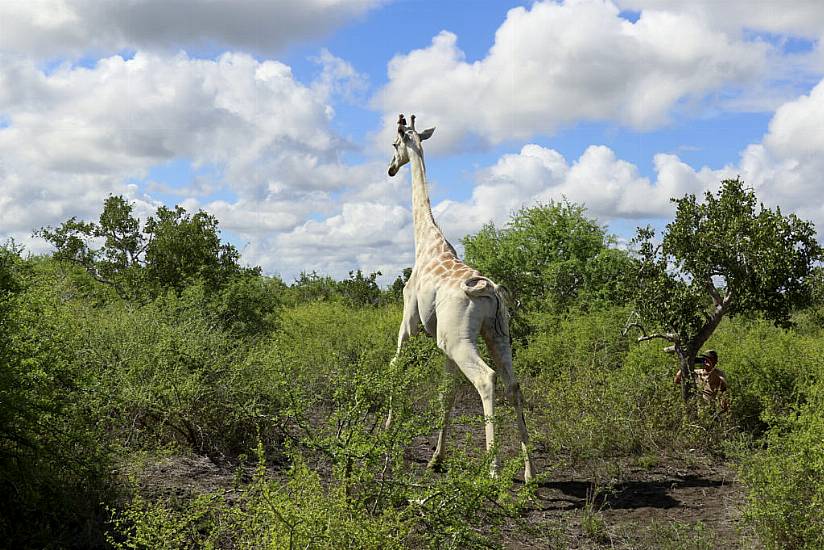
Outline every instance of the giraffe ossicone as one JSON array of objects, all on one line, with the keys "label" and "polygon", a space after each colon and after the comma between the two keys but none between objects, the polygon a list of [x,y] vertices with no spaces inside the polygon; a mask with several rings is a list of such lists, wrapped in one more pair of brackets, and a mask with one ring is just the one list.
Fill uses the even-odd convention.
[{"label": "giraffe ossicone", "polygon": [[[411,114],[409,126],[402,113],[398,119],[397,135],[393,145],[395,151],[387,173],[393,177],[403,165],[410,163],[412,186],[412,204],[415,250],[415,264],[403,290],[404,308],[398,339],[396,358],[406,340],[418,333],[421,326],[428,335],[434,338],[446,357],[445,371],[451,382],[441,397],[444,407],[444,413],[435,451],[429,463],[430,467],[440,467],[444,457],[450,414],[454,401],[460,374],[464,375],[479,393],[483,405],[487,451],[495,451],[495,428],[493,423],[495,402],[495,382],[497,374],[501,376],[513,403],[525,466],[524,477],[528,481],[535,475],[528,451],[528,437],[523,411],[523,397],[512,366],[512,356],[504,289],[474,269],[463,263],[434,220],[428,192],[422,142],[433,135],[434,127],[418,133],[415,127],[415,116]],[[479,336],[483,337],[494,362],[495,370],[485,363],[478,350],[477,342]],[[496,474],[499,463],[497,453],[492,462],[492,474]],[[391,423],[391,413],[386,425]]]}]

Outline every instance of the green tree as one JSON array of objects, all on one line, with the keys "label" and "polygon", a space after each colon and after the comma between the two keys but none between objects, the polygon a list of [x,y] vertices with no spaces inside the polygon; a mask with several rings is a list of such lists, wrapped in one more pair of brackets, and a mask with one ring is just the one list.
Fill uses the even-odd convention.
[{"label": "green tree", "polygon": [[340,298],[337,282],[330,276],[320,275],[314,271],[310,272],[302,271],[289,288],[290,304],[294,305],[307,302],[320,301],[326,302],[339,300]]},{"label": "green tree", "polygon": [[[19,255],[19,250],[12,244],[0,246],[0,366],[0,438],[0,463],[5,471],[14,455],[10,450],[17,445],[26,445],[30,444],[20,432],[20,412],[26,409],[15,371],[11,366],[16,359],[11,337],[17,332],[17,317],[14,310],[18,307],[18,295],[22,289],[19,273],[22,262]],[[4,481],[0,476],[0,484]]]},{"label": "green tree", "polygon": [[611,247],[613,239],[597,221],[587,217],[583,206],[563,201],[539,205],[523,209],[513,215],[505,227],[500,229],[489,223],[476,234],[463,239],[466,261],[497,282],[506,286],[518,307],[513,308],[515,335],[526,333],[529,329],[523,325],[523,315],[528,312],[543,309],[563,311],[574,305],[592,305],[600,302],[623,303],[630,295],[625,283],[635,268],[635,263],[625,252]]},{"label": "green tree", "polygon": [[239,264],[239,253],[233,245],[221,242],[217,218],[201,210],[192,215],[179,205],[172,209],[162,206],[146,222],[142,230],[140,222],[133,214],[133,206],[121,196],[108,196],[97,223],[80,221],[73,217],[56,228],[44,227],[34,233],[50,242],[56,249],[55,258],[81,265],[95,280],[113,287],[121,298],[135,299],[147,294],[155,296],[168,290],[180,291],[195,281],[202,281],[211,291],[222,288],[235,276],[241,274],[259,274],[259,269],[242,269]]},{"label": "green tree", "polygon": [[[181,290],[196,280],[202,280],[209,289],[220,289],[234,276],[240,274],[244,271],[239,265],[239,253],[233,245],[221,242],[217,219],[203,210],[191,215],[180,205],[171,210],[162,205],[157,210],[155,215],[148,218],[144,230],[149,239],[146,246],[145,261],[148,280],[163,289]],[[256,273],[260,270],[252,269]]]},{"label": "green tree", "polygon": [[[134,293],[141,285],[141,280],[144,274],[142,258],[147,245],[147,237],[141,232],[139,221],[132,216],[133,207],[121,196],[109,196],[104,203],[104,208],[97,223],[80,221],[74,216],[56,228],[46,226],[34,233],[49,242],[56,248],[55,259],[72,262],[83,267],[95,280],[113,287],[120,297],[134,297]],[[97,246],[102,240],[102,245]]]},{"label": "green tree", "polygon": [[403,289],[411,276],[412,271],[412,267],[407,267],[402,270],[401,274],[397,276],[386,292],[389,301],[402,303],[403,299]]},{"label": "green tree", "polygon": [[83,360],[74,362],[79,349],[79,333],[76,329],[77,311],[68,302],[51,260],[41,258],[23,259],[14,243],[0,247],[0,538],[8,548],[63,547],[93,547],[100,542],[100,532],[93,527],[110,496],[111,449],[104,433],[97,429],[98,417],[92,412],[90,396],[94,394]]},{"label": "green tree", "polygon": [[745,188],[741,179],[723,180],[717,194],[706,192],[704,203],[699,203],[693,194],[672,201],[677,205],[675,220],[666,226],[660,245],[656,244],[654,231],[650,228],[639,229],[636,241],[641,262],[634,299],[641,322],[631,323],[642,331],[641,341],[659,338],[670,342],[678,358],[682,376],[682,397],[687,402],[693,390],[692,366],[699,351],[725,316],[759,313],[779,326],[789,326],[792,309],[810,303],[810,281],[815,261],[820,260],[822,250],[816,240],[813,225],[792,215],[784,216],[778,208],[771,210],[758,203],[753,190]]},{"label": "green tree", "polygon": [[355,307],[372,306],[378,306],[381,302],[382,293],[376,281],[377,277],[383,274],[379,271],[365,275],[359,268],[358,271],[349,271],[349,278],[339,281],[337,285],[346,302],[350,305]]}]

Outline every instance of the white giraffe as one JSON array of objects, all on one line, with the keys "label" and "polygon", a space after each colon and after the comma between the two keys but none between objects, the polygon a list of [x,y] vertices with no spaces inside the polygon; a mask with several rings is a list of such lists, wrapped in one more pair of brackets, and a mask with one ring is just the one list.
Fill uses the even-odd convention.
[{"label": "white giraffe", "polygon": [[[528,435],[523,413],[523,397],[513,369],[508,323],[503,289],[474,269],[463,263],[434,220],[427,188],[422,142],[433,134],[434,127],[418,133],[415,129],[415,116],[411,115],[411,125],[407,126],[404,116],[399,116],[397,136],[394,143],[395,152],[387,172],[393,177],[404,164],[410,163],[412,180],[412,202],[415,248],[415,263],[410,277],[403,290],[404,308],[398,339],[398,354],[408,337],[418,334],[420,324],[430,337],[435,337],[438,346],[446,355],[445,371],[451,380],[442,397],[444,413],[435,451],[429,463],[430,468],[440,467],[444,457],[449,418],[457,388],[455,377],[460,370],[478,391],[483,404],[487,452],[494,448],[495,440],[493,419],[494,413],[496,372],[501,375],[514,405],[525,465],[524,478],[528,481],[535,475],[528,453]],[[487,365],[479,354],[477,343],[479,335],[483,335],[497,370]],[[499,458],[495,455],[491,466],[493,476],[497,473]],[[386,425],[391,422],[391,413]]]}]

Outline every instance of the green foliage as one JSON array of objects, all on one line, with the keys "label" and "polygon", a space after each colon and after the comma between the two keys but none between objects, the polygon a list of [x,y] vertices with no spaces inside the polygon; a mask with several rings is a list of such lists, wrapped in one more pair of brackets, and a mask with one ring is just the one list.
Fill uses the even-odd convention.
[{"label": "green foliage", "polygon": [[809,303],[813,265],[823,256],[812,223],[800,220],[793,214],[786,216],[758,204],[753,190],[745,188],[741,179],[723,180],[717,195],[707,191],[702,204],[692,194],[673,200],[677,206],[676,219],[666,227],[660,247],[654,244],[654,233],[650,228],[639,229],[637,240],[641,262],[635,287],[635,305],[644,325],[655,333],[643,338],[662,338],[671,342],[678,357],[682,374],[682,398],[688,403],[693,385],[691,370],[695,357],[725,316],[760,314],[780,326],[789,326],[791,311]]},{"label": "green foliage", "polygon": [[707,192],[703,203],[698,203],[694,194],[673,200],[677,206],[676,219],[666,227],[660,247],[654,245],[654,234],[650,229],[639,230],[638,240],[642,265],[638,277],[636,304],[644,320],[654,329],[673,334],[683,348],[693,356],[711,335],[722,316],[759,313],[781,326],[788,326],[792,310],[809,303],[810,295],[809,279],[815,262],[821,257],[821,249],[816,241],[813,225],[792,215],[787,216],[759,205],[753,191],[744,187],[740,179],[724,180],[717,195]]},{"label": "green foliage", "polygon": [[[262,394],[278,396],[280,403],[260,413],[276,416],[285,436],[283,448],[290,465],[283,481],[272,478],[264,467],[264,447],[258,447],[259,468],[255,478],[229,501],[221,493],[205,495],[183,504],[166,501],[149,502],[138,497],[115,518],[112,539],[121,548],[194,546],[247,547],[343,547],[362,548],[422,546],[461,548],[470,545],[493,545],[498,535],[494,527],[517,515],[528,493],[512,495],[512,478],[523,462],[513,459],[500,478],[490,479],[488,458],[469,458],[457,450],[448,463],[450,473],[446,478],[416,471],[405,462],[405,452],[416,438],[433,433],[438,415],[434,380],[440,376],[442,359],[430,340],[417,337],[408,343],[399,360],[389,365],[394,352],[393,330],[399,318],[399,310],[353,309],[342,304],[310,303],[285,311],[282,328],[267,342],[260,342],[244,362],[266,373]],[[395,420],[389,430],[382,429],[391,397]]]},{"label": "green foliage", "polygon": [[339,484],[325,485],[319,475],[303,463],[295,463],[286,473],[284,483],[269,478],[265,465],[263,447],[258,446],[259,464],[251,482],[243,487],[229,500],[224,491],[202,494],[185,503],[170,500],[146,501],[137,491],[127,507],[112,516],[112,531],[108,538],[115,548],[273,548],[402,548],[401,541],[407,525],[394,509],[386,509],[377,514],[370,514],[367,508],[357,508]]},{"label": "green foliage", "polygon": [[388,301],[393,302],[402,303],[403,299],[403,288],[411,276],[412,270],[411,266],[403,269],[402,273],[395,279],[386,292],[386,297]]},{"label": "green foliage", "polygon": [[[236,490],[230,501],[224,491],[202,494],[185,503],[164,499],[152,502],[136,493],[127,506],[112,515],[109,542],[118,549],[164,548],[388,548],[433,547],[442,548],[497,547],[495,527],[519,514],[530,492],[512,493],[510,480],[489,478],[487,465],[463,458],[459,475],[437,479],[428,484],[409,485],[397,479],[385,490],[395,497],[390,507],[355,497],[336,481],[326,484],[318,472],[299,459],[287,471],[283,482],[270,479],[263,461],[263,449],[258,447],[259,464],[252,481]],[[504,470],[511,475],[520,467],[515,461]]]},{"label": "green foliage", "polygon": [[809,278],[814,263],[822,256],[812,223],[800,219],[793,214],[784,217],[778,208],[774,211],[758,204],[753,190],[745,188],[741,179],[723,181],[717,196],[706,192],[704,203],[698,204],[693,195],[674,201],[677,205],[676,219],[668,225],[661,252],[673,259],[681,273],[688,274],[700,284],[706,285],[712,277],[722,277],[726,293],[733,296],[726,310],[729,316],[759,311],[780,326],[788,326],[791,312],[800,305],[808,305],[810,296]]},{"label": "green foliage", "polygon": [[414,487],[414,496],[404,512],[415,515],[415,525],[407,541],[408,547],[460,548],[495,548],[499,546],[500,529],[504,522],[516,520],[525,509],[530,498],[534,497],[534,486],[527,486],[515,490],[512,480],[523,467],[523,459],[515,458],[506,462],[499,476],[495,478],[489,476],[489,461],[470,458],[458,450],[447,459],[448,475],[428,480],[430,484]]},{"label": "green foliage", "polygon": [[809,306],[795,315],[793,320],[796,324],[796,329],[803,332],[815,332],[824,326],[824,266],[819,265],[814,268],[808,280],[811,294]]},{"label": "green foliage", "polygon": [[221,326],[234,335],[242,337],[268,335],[277,327],[282,297],[287,286],[278,278],[269,278],[251,274],[231,278],[219,291],[207,295],[206,311],[217,318]]},{"label": "green foliage", "polygon": [[[433,362],[434,348],[430,342],[422,340],[416,345],[412,344],[402,360],[389,367],[395,348],[392,330],[399,317],[398,310],[388,316],[386,311],[370,309],[352,310],[341,304],[310,303],[288,311],[283,321],[285,326],[271,341],[260,347],[250,357],[250,361],[259,364],[269,374],[271,392],[284,400],[284,422],[288,428],[291,441],[299,440],[307,453],[326,463],[344,478],[355,476],[383,463],[388,448],[398,449],[400,438],[408,443],[409,439],[433,429],[432,419],[428,419],[431,395],[424,389],[432,376],[439,377],[440,361]],[[379,430],[388,412],[390,395],[399,420],[390,432]],[[412,396],[423,395],[427,398],[416,404]]]},{"label": "green foliage", "polygon": [[767,448],[744,460],[741,471],[743,478],[749,489],[746,517],[754,526],[761,539],[768,548],[797,548],[811,549],[824,547],[824,417],[821,413],[823,402],[819,399],[816,403],[801,408],[798,413],[786,417],[770,432]]},{"label": "green foliage", "polygon": [[[106,200],[98,223],[78,221],[74,216],[56,228],[46,227],[40,229],[34,234],[46,240],[56,248],[54,257],[59,260],[72,262],[85,268],[95,280],[112,286],[121,297],[134,297],[143,283],[143,262],[141,258],[147,246],[146,238],[140,230],[140,222],[132,216],[133,207],[121,196],[110,196]],[[95,248],[92,242],[103,240],[103,246]]]},{"label": "green foliage", "polygon": [[765,321],[755,321],[733,327],[719,335],[719,354],[726,348],[729,364],[726,368],[731,381],[732,409],[741,426],[759,436],[765,432],[762,444],[753,450],[745,449],[738,452],[740,476],[749,489],[745,516],[767,548],[821,548],[824,544],[824,416],[824,340],[821,329],[812,334],[801,334],[776,328]]},{"label": "green foliage", "polygon": [[613,308],[561,318],[548,314],[532,317],[537,328],[526,348],[518,353],[515,367],[524,378],[522,385],[531,410],[528,421],[535,429],[534,440],[552,454],[583,460],[656,452],[662,448],[677,448],[694,442],[684,431],[684,424],[677,406],[677,393],[671,384],[673,366],[670,358],[651,348],[638,346],[621,337],[621,328],[627,311],[622,308]]},{"label": "green foliage", "polygon": [[349,278],[343,280],[338,283],[338,287],[345,300],[349,305],[357,307],[370,306],[376,306],[381,302],[382,294],[381,290],[376,282],[377,277],[383,274],[379,271],[365,276],[359,268],[356,272],[349,271]]},{"label": "green foliage", "polygon": [[350,271],[348,279],[337,281],[329,276],[323,276],[314,272],[310,273],[302,272],[289,289],[287,301],[291,305],[295,305],[308,302],[342,302],[352,307],[378,306],[384,303],[396,301],[392,290],[385,292],[381,290],[377,283],[377,277],[381,276],[381,272],[374,272],[366,275],[359,269],[355,271]]},{"label": "green foliage", "polygon": [[321,301],[325,302],[342,301],[339,291],[338,284],[332,277],[320,275],[313,271],[312,273],[302,272],[289,288],[287,295],[287,303],[292,306],[309,302],[317,302]]},{"label": "green foliage", "polygon": [[648,529],[649,533],[648,538],[644,541],[648,547],[664,550],[711,550],[718,548],[719,544],[712,532],[701,521],[691,524],[684,523],[677,521],[670,521],[665,523],[653,522]]},{"label": "green foliage", "polygon": [[571,315],[560,315],[548,312],[536,312],[528,317],[527,322],[535,329],[526,348],[518,352],[518,373],[537,375],[550,375],[564,370],[568,367],[581,365],[594,370],[613,370],[621,367],[630,348],[630,342],[621,336],[621,329],[628,310],[622,307],[613,307]]},{"label": "green foliage", "polygon": [[94,422],[95,414],[88,401],[93,383],[88,373],[73,361],[74,351],[80,349],[79,332],[71,310],[60,302],[63,287],[52,280],[43,280],[44,265],[22,260],[17,250],[1,247],[0,252],[0,388],[0,539],[14,547],[32,547],[76,545],[89,546],[100,543],[94,526],[99,523],[102,511],[101,503],[112,497],[110,473],[113,464],[111,451]]},{"label": "green foliage", "polygon": [[586,217],[584,207],[566,202],[548,204],[525,208],[515,214],[504,228],[498,229],[492,224],[484,226],[479,233],[464,238],[466,261],[497,282],[507,287],[520,308],[514,308],[515,317],[513,321],[515,336],[522,336],[528,333],[528,325],[523,319],[523,314],[538,310],[563,311],[576,304],[591,306],[620,303],[628,292],[625,282],[633,274],[634,262],[623,252],[610,247],[611,239],[596,221]]},{"label": "green foliage", "polygon": [[254,441],[258,432],[269,438],[277,438],[276,414],[279,409],[277,394],[267,393],[266,374],[254,363],[245,360],[247,346],[230,332],[221,328],[223,311],[213,306],[202,285],[195,285],[178,294],[170,292],[145,305],[113,304],[101,311],[89,311],[82,317],[83,329],[82,354],[79,358],[98,384],[91,398],[108,432],[115,436],[119,444],[131,449],[148,449],[180,444],[196,452],[217,456],[245,451]]},{"label": "green foliage", "polygon": [[768,321],[761,319],[724,325],[713,338],[712,344],[719,354],[721,367],[727,375],[731,398],[731,411],[740,429],[754,436],[761,436],[767,428],[793,412],[795,408],[809,401],[819,379],[824,377],[820,364],[824,353],[824,342],[820,333],[804,335],[776,327]]},{"label": "green foliage", "polygon": [[208,289],[220,288],[234,276],[242,272],[238,264],[239,253],[233,245],[221,243],[218,228],[218,219],[201,210],[191,216],[180,205],[171,210],[162,205],[157,210],[155,215],[148,218],[144,230],[148,237],[145,254],[146,274],[149,281],[163,290],[172,289],[179,291],[195,281],[203,281]]},{"label": "green foliage", "polygon": [[[239,253],[233,245],[221,243],[217,218],[202,211],[190,215],[180,205],[172,209],[160,206],[154,216],[150,216],[141,231],[139,220],[132,216],[133,208],[122,196],[108,196],[98,222],[85,222],[72,218],[55,228],[43,227],[35,233],[56,247],[55,258],[80,265],[96,280],[113,287],[121,298],[137,299],[146,296],[156,296],[170,289],[180,292],[193,282],[201,281],[210,289],[222,289],[233,277],[246,273],[259,274],[259,269],[245,270],[238,265]],[[103,245],[95,246],[102,239]]]}]

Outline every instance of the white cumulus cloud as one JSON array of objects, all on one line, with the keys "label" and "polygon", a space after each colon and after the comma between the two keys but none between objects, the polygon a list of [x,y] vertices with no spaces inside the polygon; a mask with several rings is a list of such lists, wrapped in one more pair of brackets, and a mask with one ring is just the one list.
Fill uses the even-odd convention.
[{"label": "white cumulus cloud", "polygon": [[79,55],[88,52],[109,53],[123,49],[156,50],[170,50],[200,48],[242,49],[263,54],[278,50],[293,42],[321,35],[380,4],[380,0],[303,0],[297,1],[225,0],[5,0],[0,3],[0,50],[22,52],[41,57]]},{"label": "white cumulus cloud", "polygon": [[694,0],[687,2],[674,2],[670,0],[616,0],[619,6],[626,9],[688,13],[703,20],[712,27],[726,29],[732,32],[736,32],[743,28],[782,34],[786,33],[804,36],[808,38],[817,38],[824,34],[824,4],[818,0]]},{"label": "white cumulus cloud", "polygon": [[[334,66],[334,71],[323,71],[320,85],[298,83],[288,66],[274,60],[259,61],[246,54],[227,53],[214,60],[193,59],[185,54],[169,55],[139,52],[131,60],[116,56],[101,59],[91,68],[67,64],[47,73],[33,62],[20,57],[0,56],[0,111],[4,122],[0,127],[0,232],[19,237],[42,225],[59,223],[69,217],[94,218],[107,193],[126,193],[141,199],[135,182],[147,176],[151,168],[181,159],[196,168],[212,167],[214,181],[194,182],[188,191],[225,189],[234,199],[214,202],[214,210],[224,216],[223,227],[243,235],[290,229],[302,223],[310,213],[332,209],[330,194],[348,185],[353,170],[339,161],[340,151],[350,147],[331,130],[332,113],[328,94],[358,77],[346,63],[326,53],[321,63]],[[188,206],[209,206],[205,197],[189,196]],[[161,182],[148,188],[170,190]],[[148,204],[158,202],[150,197],[141,197]]]},{"label": "white cumulus cloud", "polygon": [[589,214],[604,222],[620,219],[635,220],[654,218],[669,219],[674,213],[670,198],[716,190],[722,179],[741,176],[747,185],[755,189],[760,200],[770,207],[780,206],[785,213],[794,212],[804,219],[814,221],[821,235],[824,231],[824,96],[824,79],[811,92],[784,104],[775,113],[761,142],[751,144],[742,151],[738,163],[720,167],[695,169],[673,154],[657,154],[654,158],[655,178],[651,180],[639,174],[636,166],[618,158],[612,150],[604,146],[589,146],[578,159],[570,162],[556,151],[533,144],[524,146],[518,153],[504,155],[493,165],[479,171],[476,176],[477,184],[471,197],[465,201],[444,201],[434,207],[438,220],[449,234],[462,235],[476,231],[486,222],[504,225],[512,212],[539,202],[568,200],[586,205]]},{"label": "white cumulus cloud", "polygon": [[394,57],[388,65],[389,82],[372,100],[385,114],[381,140],[386,143],[398,112],[415,112],[423,125],[440,125],[439,149],[453,149],[475,139],[491,144],[548,133],[578,121],[610,121],[641,129],[651,129],[667,122],[674,107],[683,102],[697,100],[725,86],[735,86],[755,80],[763,71],[769,46],[761,41],[745,41],[708,27],[702,19],[688,12],[644,11],[635,23],[620,17],[618,8],[607,0],[571,0],[565,3],[537,2],[530,8],[513,8],[495,34],[495,42],[484,59],[467,61],[455,35],[445,30],[433,38],[431,46]]}]

